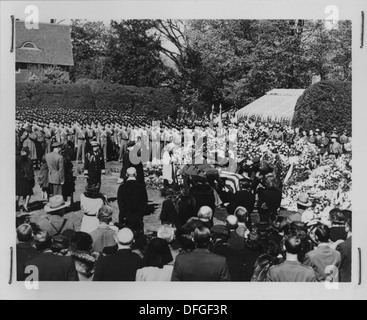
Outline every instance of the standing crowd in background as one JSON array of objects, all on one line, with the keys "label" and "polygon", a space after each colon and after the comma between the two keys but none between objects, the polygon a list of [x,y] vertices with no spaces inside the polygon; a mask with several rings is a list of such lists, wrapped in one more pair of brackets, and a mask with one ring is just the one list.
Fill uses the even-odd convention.
[{"label": "standing crowd in background", "polygon": [[[36,111],[24,109],[17,111],[16,132],[16,210],[26,216],[32,216],[29,207],[35,184],[39,184],[43,194],[46,217],[37,224],[30,221],[17,225],[17,250],[18,280],[27,280],[26,266],[36,266],[39,270],[40,281],[249,281],[295,282],[351,281],[351,253],[352,219],[351,211],[334,208],[329,212],[328,223],[315,219],[308,221],[304,219],[309,209],[314,206],[307,193],[299,193],[297,199],[297,211],[290,212],[282,208],[283,190],[290,176],[280,175],[276,162],[269,161],[269,156],[291,158],[302,154],[296,146],[300,144],[313,145],[317,154],[307,168],[313,170],[326,160],[334,161],[346,154],[351,154],[351,139],[346,132],[325,132],[321,127],[306,131],[289,125],[232,117],[215,124],[210,117],[186,121],[181,109],[177,120],[167,119],[159,124],[148,116],[102,111],[70,111],[41,109]],[[160,215],[161,227],[154,233],[145,233],[144,219],[149,201],[144,174],[144,165],[152,163],[163,167],[164,189],[161,194],[165,197]],[[81,197],[82,223],[79,231],[64,215],[67,210],[73,214],[73,194],[75,190],[74,166],[81,166],[88,182]],[[106,173],[106,164],[109,160],[121,162],[118,195],[105,195],[101,193],[102,175]],[[235,175],[240,176],[238,186],[230,191],[214,170],[225,171],[231,159],[235,162]],[[185,165],[197,166],[196,159],[213,175],[190,175],[184,186],[179,183],[180,170]],[[118,209],[118,221],[112,221],[113,211],[108,200],[110,196],[117,197]],[[225,211],[225,217],[220,221],[214,217],[220,211]]]}]

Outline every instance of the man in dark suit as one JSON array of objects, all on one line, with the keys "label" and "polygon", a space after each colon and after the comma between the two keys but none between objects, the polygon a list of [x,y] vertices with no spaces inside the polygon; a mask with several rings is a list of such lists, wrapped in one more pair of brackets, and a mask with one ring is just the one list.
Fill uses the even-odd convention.
[{"label": "man in dark suit", "polygon": [[238,221],[237,217],[233,215],[229,215],[226,220],[226,224],[228,229],[229,229],[229,233],[228,246],[234,249],[240,250],[245,248],[245,238],[241,236],[237,233],[238,225]]},{"label": "man in dark suit", "polygon": [[132,252],[131,248],[134,240],[134,233],[128,228],[122,228],[116,236],[119,248],[118,252],[112,255],[103,257],[101,256],[96,265],[94,278],[93,281],[135,281],[137,270],[144,267],[144,262],[137,254]]},{"label": "man in dark suit", "polygon": [[[24,278],[26,281],[31,279],[37,281],[78,281],[78,275],[75,268],[75,263],[71,257],[61,256],[54,254],[51,250],[52,240],[46,231],[40,231],[35,236],[35,245],[39,253],[39,255],[25,263]],[[38,278],[35,278],[37,274],[35,273],[34,269],[35,267],[38,273]]]},{"label": "man in dark suit", "polygon": [[352,262],[352,224],[351,219],[348,219],[346,225],[346,232],[348,233],[348,237],[346,241],[337,247],[337,251],[339,251],[341,255],[341,261],[339,271],[339,281],[342,282],[351,282],[351,276],[352,270],[351,272]]},{"label": "man in dark suit", "polygon": [[245,207],[249,213],[250,214],[251,214],[254,208],[255,202],[255,196],[251,189],[251,180],[246,180],[246,181],[242,183],[242,190],[238,191],[234,194],[232,199],[227,209],[227,210],[230,215],[234,215],[236,209],[241,206],[241,207]]},{"label": "man in dark suit", "polygon": [[318,248],[306,254],[304,262],[304,265],[312,267],[315,271],[317,278],[319,282],[325,281],[330,274],[335,271],[331,269],[334,267],[339,268],[341,260],[341,256],[339,252],[329,247],[330,235],[330,228],[325,225],[320,225],[315,232],[315,236],[317,241],[319,245]]},{"label": "man in dark suit", "polygon": [[38,255],[37,249],[32,246],[33,238],[33,231],[31,225],[27,224],[21,224],[17,229],[17,238],[18,242],[16,246],[17,268],[17,281],[23,281],[24,273],[25,263]]},{"label": "man in dark suit", "polygon": [[209,251],[209,247],[211,243],[211,234],[209,229],[205,227],[200,227],[194,230],[194,241],[197,248],[192,251],[187,253],[183,253],[177,256],[175,261],[174,268],[171,281],[230,281],[230,277],[227,263],[225,257],[214,254]]},{"label": "man in dark suit", "polygon": [[60,149],[63,144],[62,142],[57,142],[52,145],[53,151],[45,155],[45,157],[48,168],[49,174],[49,184],[51,188],[51,195],[62,195],[62,186],[65,180],[64,167],[64,160],[60,153]]},{"label": "man in dark suit", "polygon": [[121,183],[127,179],[127,170],[132,167],[136,169],[137,175],[136,180],[142,184],[144,186],[145,186],[145,182],[144,171],[143,165],[141,161],[141,146],[138,145],[140,144],[135,144],[135,142],[129,142],[127,145],[127,149],[123,154],[123,165],[120,174],[120,178],[118,179],[118,183]]},{"label": "man in dark suit", "polygon": [[137,181],[137,173],[135,168],[132,167],[127,170],[127,181],[119,187],[118,191],[117,198],[119,209],[119,223],[122,225],[126,223],[132,215],[136,215],[141,221],[142,226],[143,224],[143,218],[146,211],[148,201],[148,197],[147,192],[144,186]]}]

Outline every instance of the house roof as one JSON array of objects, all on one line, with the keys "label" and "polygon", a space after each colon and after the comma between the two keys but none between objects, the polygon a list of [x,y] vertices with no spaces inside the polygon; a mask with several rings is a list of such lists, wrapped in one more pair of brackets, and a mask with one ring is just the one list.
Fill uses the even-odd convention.
[{"label": "house roof", "polygon": [[237,111],[237,117],[241,118],[245,116],[250,117],[254,116],[254,117],[263,120],[261,121],[282,122],[284,121],[291,122],[293,118],[295,106],[299,97],[304,93],[304,89],[274,89],[266,93],[267,94],[262,97],[256,100],[248,105]]},{"label": "house roof", "polygon": [[[74,66],[71,39],[71,31],[69,26],[54,24],[39,24],[39,29],[26,29],[24,21],[16,21],[16,62],[24,63],[45,64],[67,66]],[[34,49],[26,49],[21,47],[28,42],[34,44],[36,48]]]}]

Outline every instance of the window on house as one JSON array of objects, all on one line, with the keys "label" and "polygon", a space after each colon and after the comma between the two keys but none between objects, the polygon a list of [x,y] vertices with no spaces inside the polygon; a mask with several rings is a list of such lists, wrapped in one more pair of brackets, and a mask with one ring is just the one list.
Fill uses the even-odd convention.
[{"label": "window on house", "polygon": [[21,49],[39,50],[40,50],[36,45],[31,42],[28,42],[24,43],[21,47]]}]

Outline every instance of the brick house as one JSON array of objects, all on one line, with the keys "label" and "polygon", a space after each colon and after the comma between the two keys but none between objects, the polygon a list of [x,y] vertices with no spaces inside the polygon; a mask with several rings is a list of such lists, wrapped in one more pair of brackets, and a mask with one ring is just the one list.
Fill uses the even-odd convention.
[{"label": "brick house", "polygon": [[70,67],[74,66],[71,38],[71,30],[70,26],[61,25],[52,23],[48,24],[45,23],[39,24],[39,29],[26,29],[24,21],[16,21],[16,64],[15,69],[17,82],[26,82],[33,73],[37,73],[37,69],[52,66],[58,66],[69,76]]}]

